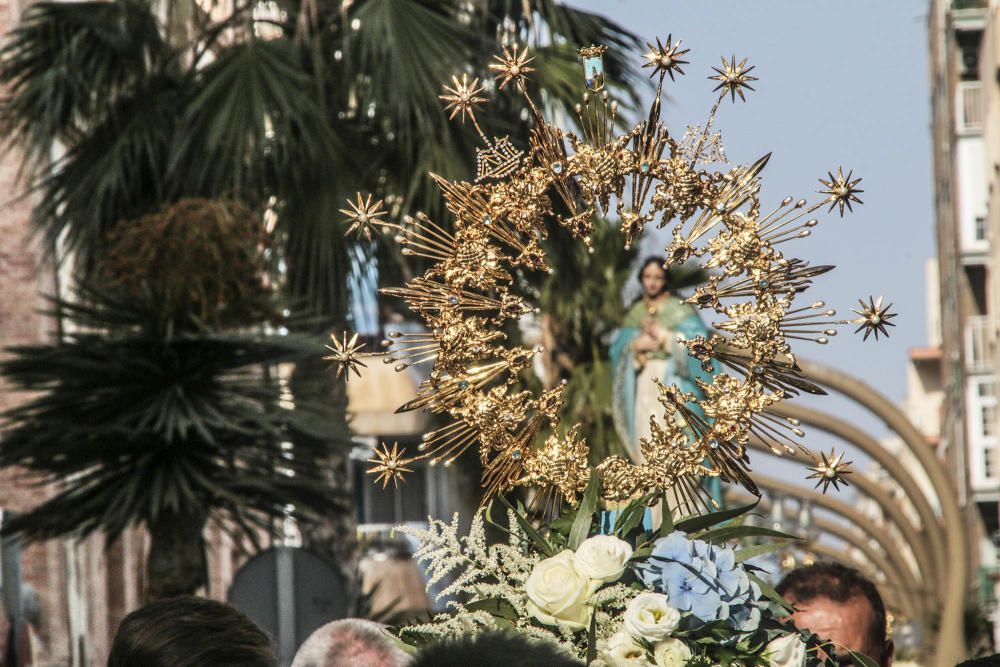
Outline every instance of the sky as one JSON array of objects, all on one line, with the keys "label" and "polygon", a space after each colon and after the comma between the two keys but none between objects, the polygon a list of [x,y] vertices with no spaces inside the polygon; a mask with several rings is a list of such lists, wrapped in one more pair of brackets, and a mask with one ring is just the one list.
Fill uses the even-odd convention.
[{"label": "sky", "polygon": [[[612,0],[570,0],[568,4],[608,16],[646,41],[671,34],[690,50],[684,76],[666,84],[665,121],[673,134],[681,137],[687,124],[703,123],[714,98],[711,66],[719,66],[721,56],[748,57],[757,78],[745,102],[724,102],[717,119],[731,164],[748,163],[768,152],[773,154],[763,174],[762,209],[771,211],[786,195],[817,201],[818,179],[841,166],[862,178],[863,204],[841,219],[836,212],[822,215],[812,237],[783,245],[786,255],[800,257],[814,264],[837,264],[837,269],[819,278],[807,296],[824,301],[846,319],[859,298],[884,295],[899,314],[889,339],[863,341],[847,326],[826,347],[799,341],[798,356],[836,367],[869,383],[898,404],[905,397],[908,350],[927,345],[924,262],[935,253],[927,48],[926,3],[918,0],[840,0],[834,4],[812,0],[715,0],[707,2]],[[889,433],[878,418],[833,396],[811,406],[842,416],[879,437]],[[643,249],[659,251],[663,244],[647,238]],[[830,440],[813,435],[809,445],[814,450]]]}]

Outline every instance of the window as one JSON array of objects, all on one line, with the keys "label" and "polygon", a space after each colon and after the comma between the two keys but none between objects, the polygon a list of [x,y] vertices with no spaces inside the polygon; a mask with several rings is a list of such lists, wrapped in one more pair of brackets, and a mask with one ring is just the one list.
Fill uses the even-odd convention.
[{"label": "window", "polygon": [[988,237],[988,230],[985,216],[976,216],[974,220],[974,239],[977,241],[985,241]]},{"label": "window", "polygon": [[997,475],[996,470],[996,447],[984,447],[982,451],[983,475],[985,479],[990,480],[995,479]]},{"label": "window", "polygon": [[992,437],[996,431],[996,404],[985,404],[981,406],[982,418],[982,426],[981,430],[984,437]]}]

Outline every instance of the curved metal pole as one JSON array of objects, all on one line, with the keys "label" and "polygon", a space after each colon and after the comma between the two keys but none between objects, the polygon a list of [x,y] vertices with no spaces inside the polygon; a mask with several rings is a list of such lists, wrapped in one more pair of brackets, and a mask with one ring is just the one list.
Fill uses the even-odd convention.
[{"label": "curved metal pole", "polygon": [[[886,578],[887,593],[891,593],[894,606],[909,618],[916,620],[926,628],[929,620],[929,610],[923,602],[923,591],[905,563],[900,558],[898,553],[890,550],[883,554],[876,552],[866,540],[869,535],[877,534],[879,528],[870,521],[858,526],[863,532],[857,533],[842,525],[817,516],[812,522],[817,528],[862,551],[865,555]],[[749,496],[733,498],[742,505],[752,501]],[[760,507],[767,510],[771,503],[761,502]]]},{"label": "curved metal pole", "polygon": [[[803,487],[776,479],[757,475],[754,479],[759,486],[787,495],[810,500],[816,505],[843,517],[851,523],[862,527],[869,532],[869,536],[877,542],[884,553],[889,554],[894,553],[895,544],[885,532],[877,529],[870,520],[850,505],[844,502]],[[931,609],[927,609],[924,604],[916,604],[917,609],[927,610],[914,617],[921,621],[926,629],[931,629],[930,618]],[[917,595],[921,601],[926,592],[917,582],[908,568],[903,568],[907,574],[908,580],[913,582],[913,587],[923,595]]]},{"label": "curved metal pole", "polygon": [[951,667],[967,657],[964,635],[964,612],[969,582],[969,561],[967,532],[953,484],[922,435],[898,408],[882,395],[863,382],[843,373],[815,363],[799,360],[800,366],[808,377],[822,385],[848,396],[868,408],[885,421],[887,425],[903,439],[924,469],[937,495],[941,509],[946,538],[947,561],[945,594],[934,664],[943,667]]},{"label": "curved metal pole", "polygon": [[[924,592],[940,607],[941,601],[933,582],[937,571],[945,566],[935,560],[928,548],[927,542],[911,523],[910,519],[894,501],[891,496],[876,483],[860,474],[850,481],[855,487],[874,501],[885,511],[889,520],[899,531],[903,540],[910,548],[916,561],[919,576],[924,585]],[[761,451],[770,451],[762,443],[751,441],[750,446]],[[808,461],[804,454],[791,457],[797,460]],[[822,494],[812,491],[815,498],[824,498]]]},{"label": "curved metal pole", "polygon": [[[933,513],[928,514],[930,507],[919,508],[915,505],[925,529],[918,532],[896,501],[875,482],[862,475],[854,475],[850,481],[879,505],[897,527],[911,550],[917,563],[921,580],[925,582],[928,593],[932,595],[939,605],[943,605],[944,592],[941,588],[945,578],[946,556],[943,550],[937,552],[933,548],[934,543],[941,545],[943,541],[939,525]],[[800,419],[804,423],[814,426],[854,444],[867,453],[871,449],[881,451],[873,440],[857,429],[850,428],[838,420],[824,413],[799,407],[782,412]],[[809,463],[808,457],[797,451],[785,457]],[[769,448],[759,441],[751,440],[750,446],[770,453]],[[912,478],[897,471],[897,476],[904,476],[910,482],[904,486],[904,490],[912,484]],[[899,463],[894,461],[890,464],[895,468],[899,468]],[[928,538],[932,533],[938,540]]]},{"label": "curved metal pole", "polygon": [[[921,489],[910,473],[873,438],[865,432],[827,413],[792,404],[777,405],[774,412],[782,416],[792,417],[852,443],[880,464],[900,486],[911,502],[920,519],[926,538],[930,543],[930,551],[933,555],[934,569],[926,569],[921,573],[923,579],[931,584],[937,598],[943,603],[946,580],[946,566],[947,558],[944,533],[932,508]],[[796,453],[797,460],[809,461],[803,454]],[[925,545],[922,540],[910,541],[910,545]],[[854,475],[850,482],[861,481],[861,475]],[[883,508],[896,504],[878,501]]]}]

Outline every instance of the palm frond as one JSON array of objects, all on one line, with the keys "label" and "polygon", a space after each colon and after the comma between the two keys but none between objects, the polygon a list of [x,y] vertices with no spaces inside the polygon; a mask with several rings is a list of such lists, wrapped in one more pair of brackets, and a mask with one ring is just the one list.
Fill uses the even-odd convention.
[{"label": "palm frond", "polygon": [[252,38],[226,48],[215,61],[194,75],[195,89],[179,125],[169,167],[169,176],[179,190],[174,195],[208,195],[229,192],[261,197],[283,192],[301,183],[301,176],[322,169],[331,179],[337,175],[329,170],[344,152],[317,97],[316,90],[293,44],[286,39],[262,40]]},{"label": "palm frond", "polygon": [[7,92],[0,106],[0,130],[26,151],[27,163],[33,165],[46,161],[55,142],[73,143],[89,126],[99,122],[111,112],[119,95],[128,93],[135,84],[153,72],[166,57],[168,50],[147,3],[136,0],[119,0],[115,2],[40,2],[30,4],[0,53],[0,87]]}]

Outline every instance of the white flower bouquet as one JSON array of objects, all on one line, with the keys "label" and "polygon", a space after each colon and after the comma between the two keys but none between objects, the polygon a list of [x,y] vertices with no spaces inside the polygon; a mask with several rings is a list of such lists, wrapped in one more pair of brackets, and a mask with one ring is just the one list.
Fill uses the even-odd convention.
[{"label": "white flower bouquet", "polygon": [[[788,621],[790,607],[760,575],[764,573],[749,560],[797,540],[793,535],[740,523],[756,505],[734,508],[672,522],[667,518],[655,531],[642,525],[653,496],[641,497],[616,513],[598,511],[596,493],[587,493],[577,509],[569,509],[546,525],[535,527],[522,507],[507,505],[506,525],[493,520],[492,506],[478,512],[467,537],[460,536],[458,516],[449,524],[432,519],[428,530],[405,529],[421,542],[415,557],[426,563],[431,585],[451,579],[439,595],[447,599],[447,610],[426,623],[399,628],[401,640],[413,644],[502,628],[555,642],[588,664],[612,667],[695,665],[838,665],[834,647]],[[507,532],[507,541],[490,545],[486,541],[487,525]],[[851,654],[856,664],[876,666],[867,656]],[[740,546],[740,541],[753,540],[757,543]]]}]

